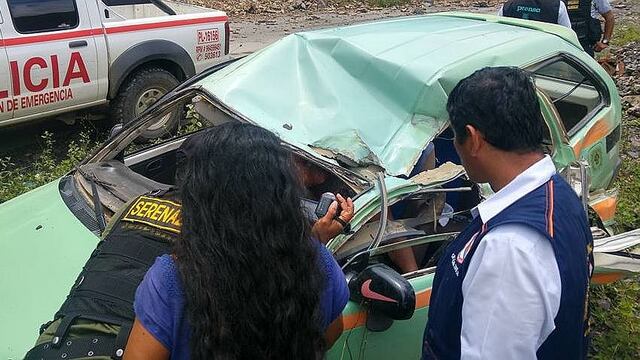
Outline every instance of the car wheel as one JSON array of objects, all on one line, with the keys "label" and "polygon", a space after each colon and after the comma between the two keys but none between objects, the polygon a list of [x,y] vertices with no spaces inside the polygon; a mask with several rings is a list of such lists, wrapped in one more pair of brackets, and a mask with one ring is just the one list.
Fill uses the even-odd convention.
[{"label": "car wheel", "polygon": [[[169,72],[163,69],[155,67],[140,70],[131,75],[125,84],[121,86],[120,90],[112,104],[112,112],[114,120],[118,123],[125,124],[132,121],[138,117],[148,108],[170,90],[179,85],[179,81]],[[149,126],[146,130],[141,133],[142,140],[159,138],[168,133],[171,133],[178,125],[181,113],[177,110],[176,112],[168,114]]]}]

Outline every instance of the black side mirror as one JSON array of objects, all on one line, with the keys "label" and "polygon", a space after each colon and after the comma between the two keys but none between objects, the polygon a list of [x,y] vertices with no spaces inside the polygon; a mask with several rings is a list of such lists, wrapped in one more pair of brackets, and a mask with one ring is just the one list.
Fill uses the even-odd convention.
[{"label": "black side mirror", "polygon": [[375,264],[369,266],[355,276],[350,279],[349,284],[351,300],[368,305],[372,313],[378,313],[394,320],[403,320],[410,319],[413,315],[415,309],[416,301],[415,291],[409,282],[397,272],[388,266],[383,264]]}]

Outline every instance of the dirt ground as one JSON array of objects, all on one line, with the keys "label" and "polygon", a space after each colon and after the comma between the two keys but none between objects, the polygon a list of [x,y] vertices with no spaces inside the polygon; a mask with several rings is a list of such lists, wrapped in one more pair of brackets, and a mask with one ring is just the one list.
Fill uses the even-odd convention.
[{"label": "dirt ground", "polygon": [[255,51],[289,34],[301,31],[353,24],[389,18],[427,14],[428,13],[456,10],[489,13],[495,13],[499,5],[491,5],[487,2],[483,2],[478,6],[467,6],[463,3],[451,5],[445,3],[432,5],[428,3],[421,3],[402,6],[385,8],[361,6],[345,7],[330,7],[306,10],[297,9],[277,12],[244,13],[232,16],[230,25],[232,30],[230,45],[230,51],[235,56],[245,55]]}]

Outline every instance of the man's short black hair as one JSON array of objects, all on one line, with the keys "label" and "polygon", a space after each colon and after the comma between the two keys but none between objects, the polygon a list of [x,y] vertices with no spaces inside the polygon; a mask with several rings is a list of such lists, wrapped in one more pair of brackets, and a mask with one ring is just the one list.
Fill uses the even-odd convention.
[{"label": "man's short black hair", "polygon": [[488,67],[477,71],[459,82],[449,95],[447,106],[451,125],[459,143],[464,143],[468,134],[465,125],[471,125],[481,132],[488,143],[501,150],[521,153],[541,151],[545,126],[532,77],[525,71],[515,67]]}]

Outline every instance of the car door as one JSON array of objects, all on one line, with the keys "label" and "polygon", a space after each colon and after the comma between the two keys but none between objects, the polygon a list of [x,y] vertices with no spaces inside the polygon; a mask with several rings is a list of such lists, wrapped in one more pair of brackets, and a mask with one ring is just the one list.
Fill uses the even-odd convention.
[{"label": "car door", "polygon": [[72,0],[8,0],[4,2],[8,8],[3,35],[9,66],[5,68],[11,77],[15,107],[14,118],[23,120],[30,117],[42,117],[48,114],[90,105],[98,100],[97,57],[94,35],[102,34],[102,28],[92,29],[88,15],[87,2]]},{"label": "car door", "polygon": [[[11,79],[8,71],[0,71],[0,124],[12,118],[13,114],[13,103],[12,101],[13,97],[10,89]],[[5,46],[0,46],[0,69],[8,69],[9,65]],[[0,2],[0,44],[4,44],[3,37],[3,28],[6,26],[4,22],[4,16],[6,9],[3,8]]]},{"label": "car door", "polygon": [[[454,233],[450,226],[446,228],[435,224],[444,206],[445,200],[444,194],[434,188],[459,178],[463,173],[461,166],[450,164],[446,164],[430,171],[431,175],[427,184],[419,186],[417,180],[404,180],[397,178],[386,178],[384,191],[380,191],[379,183],[371,190],[357,197],[354,204],[357,210],[353,221],[355,232],[345,240],[335,239],[328,245],[342,265],[348,279],[353,279],[360,271],[354,269],[382,263],[394,268],[396,267],[387,255],[393,251],[409,248],[413,251],[419,270],[400,275],[413,287],[415,295],[415,311],[409,320],[392,320],[382,314],[354,301],[358,289],[350,285],[351,299],[343,313],[343,333],[328,353],[327,359],[419,359],[422,349],[422,337],[427,321],[428,309],[435,272],[435,263],[439,255],[438,249],[446,245]],[[394,219],[388,218],[385,224],[380,224],[383,203],[393,204],[404,200],[412,202],[406,204],[410,207],[417,205],[415,215],[404,216]],[[389,193],[387,200],[379,198],[371,199],[371,194]],[[358,266],[358,257],[366,252],[366,265]],[[374,240],[378,238],[378,232],[385,227],[379,242]],[[370,213],[362,216],[361,212]]]},{"label": "car door", "polygon": [[[596,212],[606,227],[613,225],[613,217],[617,200],[617,192],[608,188],[620,165],[619,144],[621,127],[619,99],[612,81],[597,63],[586,64],[581,60],[566,54],[560,54],[528,68],[533,72],[537,87],[547,95],[547,99],[542,101],[551,118],[557,119],[559,131],[563,132],[574,157],[573,165],[577,167],[581,163],[585,168],[587,175],[588,191],[590,195],[587,202]],[[561,169],[568,165],[572,156],[565,152],[556,159],[564,163]]]}]

